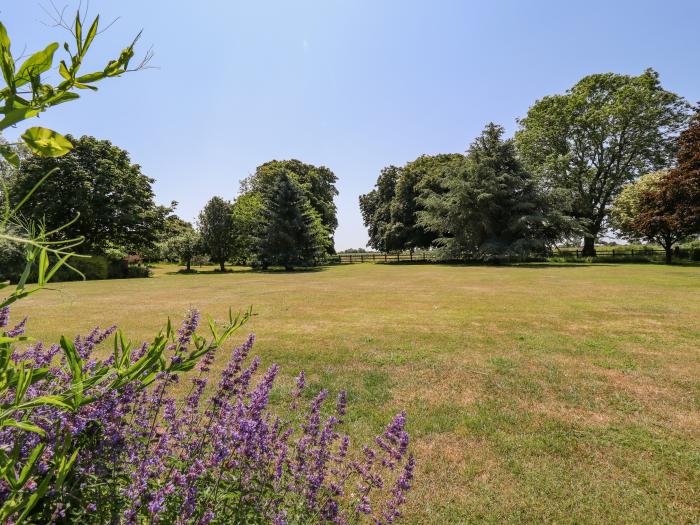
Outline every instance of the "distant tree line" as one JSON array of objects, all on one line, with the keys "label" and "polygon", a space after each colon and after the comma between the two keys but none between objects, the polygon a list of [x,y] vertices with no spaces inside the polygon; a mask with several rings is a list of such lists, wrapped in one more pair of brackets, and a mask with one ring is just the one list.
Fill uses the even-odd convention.
[{"label": "distant tree line", "polygon": [[[582,243],[583,255],[593,255],[600,237],[611,231],[634,242],[654,242],[664,247],[670,262],[674,247],[700,232],[700,113],[692,116],[692,108],[683,98],[662,88],[657,73],[649,69],[639,76],[600,74],[585,77],[564,94],[545,97],[532,105],[512,139],[505,136],[504,127],[490,122],[464,153],[425,154],[403,165],[382,168],[373,191],[360,196],[360,208],[369,236],[368,247],[383,252],[435,249],[446,258],[489,258],[497,255],[547,255],[556,245]],[[0,162],[1,186],[16,207],[16,196],[34,193],[22,209],[26,228],[58,229],[55,239],[83,239],[78,252],[114,261],[137,255],[146,260],[181,261],[189,271],[194,263],[213,262],[223,271],[227,262],[264,268],[314,265],[335,253],[333,236],[338,224],[335,202],[337,178],[330,169],[293,160],[265,162],[240,183],[239,193],[232,201],[213,196],[192,224],[176,216],[176,201],[165,207],[155,203],[151,180],[125,151],[105,139],[68,137],[74,147],[67,155],[55,158],[33,155],[26,149],[18,149],[19,169]],[[8,279],[25,264],[22,248],[5,241],[0,248],[0,279]],[[38,183],[53,169],[52,175],[37,188]]]},{"label": "distant tree line", "polygon": [[[683,98],[662,88],[657,73],[649,69],[639,76],[600,74],[585,77],[563,95],[548,96],[536,102],[520,122],[514,138],[504,138],[504,128],[490,122],[464,154],[423,155],[401,167],[389,166],[381,171],[374,189],[360,198],[360,208],[372,248],[387,252],[433,248],[441,250],[445,257],[487,258],[491,256],[546,254],[558,243],[583,242],[583,255],[594,256],[597,239],[612,229],[631,239],[658,242],[665,247],[670,261],[671,246],[699,232],[698,207],[698,116],[689,121],[691,107]],[[660,170],[668,170],[659,175],[645,175]]]},{"label": "distant tree line", "polygon": [[[181,262],[190,270],[193,262],[212,261],[223,271],[227,262],[246,263],[262,267],[281,266],[287,269],[316,263],[334,252],[333,234],[337,226],[334,198],[337,194],[335,174],[327,168],[314,166],[297,160],[272,161],[259,166],[253,174],[242,181],[240,195],[232,202],[214,196],[200,213],[195,225],[181,219],[175,213],[176,201],[169,206],[159,206],[154,201],[153,180],[142,173],[140,166],[131,162],[128,152],[107,141],[87,136],[76,138],[68,136],[74,147],[66,156],[54,158],[33,155],[26,150],[19,150],[22,160],[18,170],[3,162],[0,174],[8,196],[26,195],[33,191],[32,199],[22,207],[27,228],[62,229],[55,234],[58,239],[84,239],[78,247],[78,253],[112,261],[122,261],[133,255],[149,261],[166,260]],[[4,241],[0,248],[0,279],[14,279],[24,264],[24,253],[21,247]],[[52,170],[56,171],[34,191],[35,187]]]}]

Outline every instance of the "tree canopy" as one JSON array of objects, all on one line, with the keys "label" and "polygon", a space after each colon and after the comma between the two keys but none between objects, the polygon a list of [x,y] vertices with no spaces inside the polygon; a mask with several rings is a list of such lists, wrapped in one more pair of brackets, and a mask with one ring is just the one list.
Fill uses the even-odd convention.
[{"label": "tree canopy", "polygon": [[279,176],[285,174],[293,180],[303,192],[308,202],[317,214],[330,242],[324,243],[328,248],[328,253],[333,253],[333,235],[338,225],[337,216],[337,211],[334,199],[338,194],[335,184],[338,179],[331,170],[324,166],[315,166],[311,164],[307,164],[295,159],[281,161],[273,160],[258,166],[254,174],[241,181],[241,194],[257,193],[262,195],[268,193],[279,182]]},{"label": "tree canopy", "polygon": [[216,196],[211,198],[200,213],[198,219],[198,228],[201,235],[203,245],[213,261],[219,265],[222,272],[225,270],[225,263],[232,254],[233,246],[233,222],[231,204],[220,197]]},{"label": "tree canopy", "polygon": [[556,238],[561,227],[556,221],[549,209],[548,204],[532,178],[517,157],[513,139],[503,139],[504,128],[491,122],[471,145],[462,161],[454,165],[454,169],[443,177],[438,190],[427,190],[422,198],[423,210],[419,212],[419,223],[439,236],[437,244],[444,247],[449,255],[455,257],[472,256],[485,257],[502,254],[543,253]]},{"label": "tree canopy", "polygon": [[131,163],[129,153],[108,141],[86,136],[76,139],[67,135],[74,147],[65,156],[55,158],[29,154],[17,170],[9,176],[9,193],[14,201],[27,194],[52,169],[57,169],[35,192],[21,210],[25,218],[35,223],[45,223],[47,229],[52,230],[68,224],[59,234],[65,238],[83,237],[85,242],[78,247],[81,253],[102,254],[111,247],[117,247],[128,253],[139,253],[152,247],[171,209],[156,205],[152,188],[153,180],[142,173],[139,165]]},{"label": "tree canopy", "polygon": [[294,176],[283,169],[277,172],[274,181],[264,195],[264,204],[259,235],[255,248],[258,263],[264,268],[274,265],[284,266],[286,270],[291,270],[296,265],[313,265],[327,249],[328,235],[319,215],[307,199],[305,192]]},{"label": "tree canopy", "polygon": [[374,189],[368,193],[359,196],[359,204],[364,224],[368,229],[368,245],[377,250],[385,252],[390,251],[387,241],[387,237],[391,222],[391,205],[394,198],[396,183],[400,175],[400,168],[393,166],[389,166],[382,169]]},{"label": "tree canopy", "polygon": [[694,116],[687,130],[683,131],[680,136],[676,166],[670,170],[648,174],[624,187],[614,204],[612,212],[613,224],[626,236],[633,239],[643,238],[660,244],[666,250],[666,260],[669,264],[672,259],[672,246],[695,234],[700,233],[700,112]]},{"label": "tree canopy", "polygon": [[656,71],[648,70],[638,76],[632,76],[609,73],[586,76],[563,95],[548,96],[536,102],[520,122],[520,128],[516,135],[518,149],[528,167],[539,179],[541,184],[551,192],[562,211],[578,222],[578,231],[584,238],[584,254],[593,256],[595,239],[605,230],[610,205],[624,184],[646,173],[667,167],[673,158],[674,138],[687,121],[688,105],[681,97],[662,88]]},{"label": "tree canopy", "polygon": [[381,172],[374,189],[367,194],[360,196],[360,207],[365,225],[368,229],[370,239],[368,244],[377,250],[388,251],[411,250],[430,247],[438,236],[436,232],[429,230],[417,220],[419,213],[423,208],[421,196],[426,190],[435,193],[442,191],[442,180],[465,158],[460,154],[440,154],[435,156],[423,155],[401,167],[391,166],[384,168]]}]

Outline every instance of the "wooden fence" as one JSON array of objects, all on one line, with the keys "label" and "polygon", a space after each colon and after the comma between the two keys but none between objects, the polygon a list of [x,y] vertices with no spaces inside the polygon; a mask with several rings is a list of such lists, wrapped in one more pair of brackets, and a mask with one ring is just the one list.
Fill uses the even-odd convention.
[{"label": "wooden fence", "polygon": [[[423,262],[439,261],[437,253],[424,251],[415,253],[395,253],[391,254],[375,252],[363,253],[341,253],[329,258],[334,262],[343,264],[362,263]],[[596,255],[600,257],[631,257],[664,258],[666,253],[663,249],[649,248],[596,247]],[[574,248],[558,248],[550,256],[555,256],[573,258],[583,258],[582,250]],[[673,259],[684,260],[697,260],[700,256],[696,250],[674,250]]]},{"label": "wooden fence", "polygon": [[436,260],[437,258],[435,254],[427,252],[413,253],[415,254],[408,253],[390,254],[373,252],[371,253],[362,253],[340,254],[334,255],[335,262],[342,263],[354,263],[377,262],[399,262],[403,261],[422,262],[427,262]]}]

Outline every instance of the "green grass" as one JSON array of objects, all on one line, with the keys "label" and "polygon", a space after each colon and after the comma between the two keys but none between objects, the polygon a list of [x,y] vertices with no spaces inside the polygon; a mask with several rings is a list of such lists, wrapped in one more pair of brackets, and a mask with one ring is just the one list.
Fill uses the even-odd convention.
[{"label": "green grass", "polygon": [[95,325],[119,324],[134,341],[150,338],[169,317],[178,318],[192,304],[208,315],[223,319],[229,306],[242,310],[252,304],[256,315],[246,329],[257,333],[256,351],[266,364],[279,362],[284,372],[276,399],[290,388],[291,378],[304,368],[311,388],[348,389],[351,408],[348,425],[354,438],[369,439],[393,413],[406,408],[418,465],[415,489],[406,510],[406,524],[496,523],[636,523],[700,523],[700,268],[653,265],[532,265],[516,267],[466,267],[443,265],[361,265],[336,266],[317,271],[266,273],[242,271],[227,274],[173,275],[173,267],[158,268],[155,278],[61,284],[18,305],[14,315],[30,314],[32,333],[53,341],[61,334],[85,333]]}]

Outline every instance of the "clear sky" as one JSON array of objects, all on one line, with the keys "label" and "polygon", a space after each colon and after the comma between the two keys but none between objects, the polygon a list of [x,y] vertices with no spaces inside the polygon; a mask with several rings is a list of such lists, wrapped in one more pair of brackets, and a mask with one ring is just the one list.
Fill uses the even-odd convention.
[{"label": "clear sky", "polygon": [[[42,125],[73,135],[91,134],[127,149],[146,174],[156,179],[155,190],[159,203],[179,202],[178,215],[191,221],[211,195],[235,198],[239,181],[266,160],[294,158],[330,167],[339,178],[337,249],[364,246],[367,237],[358,208],[358,195],[371,189],[382,166],[404,163],[423,153],[462,152],[488,120],[503,124],[510,134],[535,99],[565,90],[586,74],[611,71],[638,75],[649,66],[660,72],[663,85],[694,102],[700,100],[700,39],[698,35],[700,0],[548,0],[413,0],[197,0],[91,0],[90,9],[106,20],[119,16],[120,20],[96,41],[91,57],[114,57],[138,30],[144,29],[140,52],[153,45],[155,68],[101,83],[99,93],[85,93],[83,99],[50,111],[41,118]],[[66,40],[62,31],[43,25],[47,20],[38,0],[0,0],[0,16],[12,37],[14,53],[35,50],[53,40]]]}]

